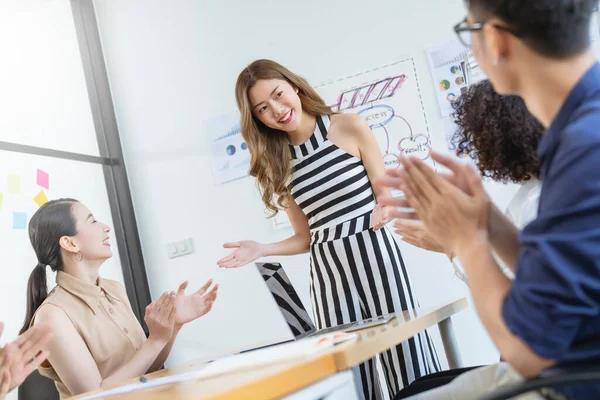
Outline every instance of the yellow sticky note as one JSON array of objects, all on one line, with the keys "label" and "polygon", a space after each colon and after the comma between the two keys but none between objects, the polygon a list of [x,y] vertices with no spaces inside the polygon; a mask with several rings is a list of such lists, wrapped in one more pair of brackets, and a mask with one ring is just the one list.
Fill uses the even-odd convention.
[{"label": "yellow sticky note", "polygon": [[8,175],[7,182],[8,192],[11,193],[21,193],[21,180],[20,176],[15,174]]},{"label": "yellow sticky note", "polygon": [[33,199],[39,207],[40,207],[49,201],[44,191],[40,191]]}]

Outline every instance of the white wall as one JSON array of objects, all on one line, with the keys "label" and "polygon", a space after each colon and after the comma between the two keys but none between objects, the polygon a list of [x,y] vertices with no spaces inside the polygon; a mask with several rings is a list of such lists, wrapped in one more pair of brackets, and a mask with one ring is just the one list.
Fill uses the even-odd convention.
[{"label": "white wall", "polygon": [[[415,57],[434,148],[438,150],[446,149],[443,125],[435,100],[435,86],[430,79],[423,47],[453,39],[452,25],[463,18],[465,13],[462,0],[382,0],[369,4],[358,0],[302,1],[180,0],[169,2],[154,0],[103,0],[95,2],[98,20],[152,293],[155,298],[163,291],[173,289],[181,280],[190,279],[194,288],[212,276],[221,284],[220,295],[212,312],[183,331],[170,359],[171,364],[198,357],[208,352],[223,351],[286,337],[288,333],[255,269],[217,270],[216,261],[228,253],[221,248],[223,241],[253,239],[264,242],[284,239],[292,230],[274,231],[271,222],[264,217],[263,208],[250,177],[219,186],[213,183],[209,151],[203,130],[203,121],[233,110],[235,106],[233,92],[236,76],[245,65],[257,58],[272,58],[303,75],[314,85],[388,63],[408,54]],[[465,285],[453,276],[453,271],[445,257],[400,244],[423,306],[432,305],[468,294]],[[454,318],[463,360],[470,365],[497,361],[497,354],[471,308]],[[280,258],[308,307],[308,256]],[[192,236],[198,250],[190,256],[168,260],[164,244]],[[505,206],[516,188],[490,185],[492,196],[501,208]]]}]

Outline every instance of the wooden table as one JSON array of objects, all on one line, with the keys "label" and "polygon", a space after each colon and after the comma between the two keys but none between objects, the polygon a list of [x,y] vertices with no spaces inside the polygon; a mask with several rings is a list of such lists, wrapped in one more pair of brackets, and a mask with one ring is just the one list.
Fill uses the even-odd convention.
[{"label": "wooden table", "polygon": [[336,359],[336,365],[339,370],[347,369],[359,364],[388,349],[414,336],[420,332],[436,324],[439,325],[441,337],[450,368],[459,368],[463,366],[454,335],[451,316],[467,308],[468,304],[466,297],[439,307],[432,307],[408,311],[405,311],[387,324],[365,329],[357,332],[358,336],[358,341],[337,346],[332,351]]},{"label": "wooden table", "polygon": [[[356,331],[358,340],[345,343],[312,357],[305,357],[250,369],[241,370],[209,378],[190,380],[109,397],[106,399],[133,400],[209,399],[213,400],[260,399],[271,399],[281,397],[308,386],[340,371],[347,370],[408,339],[437,323],[440,327],[444,348],[451,368],[463,366],[456,347],[451,320],[451,316],[467,308],[468,304],[466,297],[438,307],[433,307],[403,312],[387,324]],[[179,367],[162,370],[145,376],[149,379],[166,376],[202,369],[205,365],[207,358]],[[136,378],[122,384],[138,382]],[[71,398],[78,399],[92,393]]]}]

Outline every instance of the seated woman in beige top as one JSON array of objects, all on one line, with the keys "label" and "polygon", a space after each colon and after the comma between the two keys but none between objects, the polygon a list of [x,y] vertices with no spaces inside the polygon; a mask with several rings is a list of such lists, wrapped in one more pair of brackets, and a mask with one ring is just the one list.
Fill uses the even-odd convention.
[{"label": "seated woman in beige top", "polygon": [[[119,282],[100,278],[99,271],[103,263],[112,256],[109,240],[109,227],[97,221],[86,206],[73,199],[61,199],[46,203],[33,216],[29,225],[29,236],[39,262],[29,278],[27,314],[22,332],[34,324],[47,323],[52,327],[53,338],[47,347],[50,352],[48,359],[39,369],[41,374],[54,380],[62,398],[110,386],[159,369],[165,361],[179,331],[183,325],[204,315],[210,310],[217,294],[217,284],[209,293],[210,281],[200,290],[187,297],[184,292],[188,283],[183,283],[177,292],[165,293],[146,308],[145,322],[149,331],[148,339],[133,312],[124,288]],[[47,265],[57,272],[57,286],[47,294],[45,269]]]}]

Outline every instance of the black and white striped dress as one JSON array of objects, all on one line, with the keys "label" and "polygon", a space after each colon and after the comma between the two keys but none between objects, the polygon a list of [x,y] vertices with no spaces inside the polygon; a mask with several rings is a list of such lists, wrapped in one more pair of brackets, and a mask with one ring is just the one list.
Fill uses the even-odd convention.
[{"label": "black and white striped dress", "polygon": [[[306,143],[290,147],[292,158],[292,173],[289,185],[293,198],[308,218],[311,232],[310,261],[311,295],[317,328],[322,328],[389,313],[399,310],[411,310],[419,306],[398,246],[388,228],[372,231],[371,215],[376,203],[373,191],[365,169],[361,160],[345,152],[327,139],[330,117],[317,117],[316,130]],[[380,355],[389,393],[393,395],[416,378],[440,370],[438,358],[429,335],[425,332]],[[379,394],[374,361],[370,360],[356,368],[355,374],[359,381],[365,398],[380,398]]]}]

